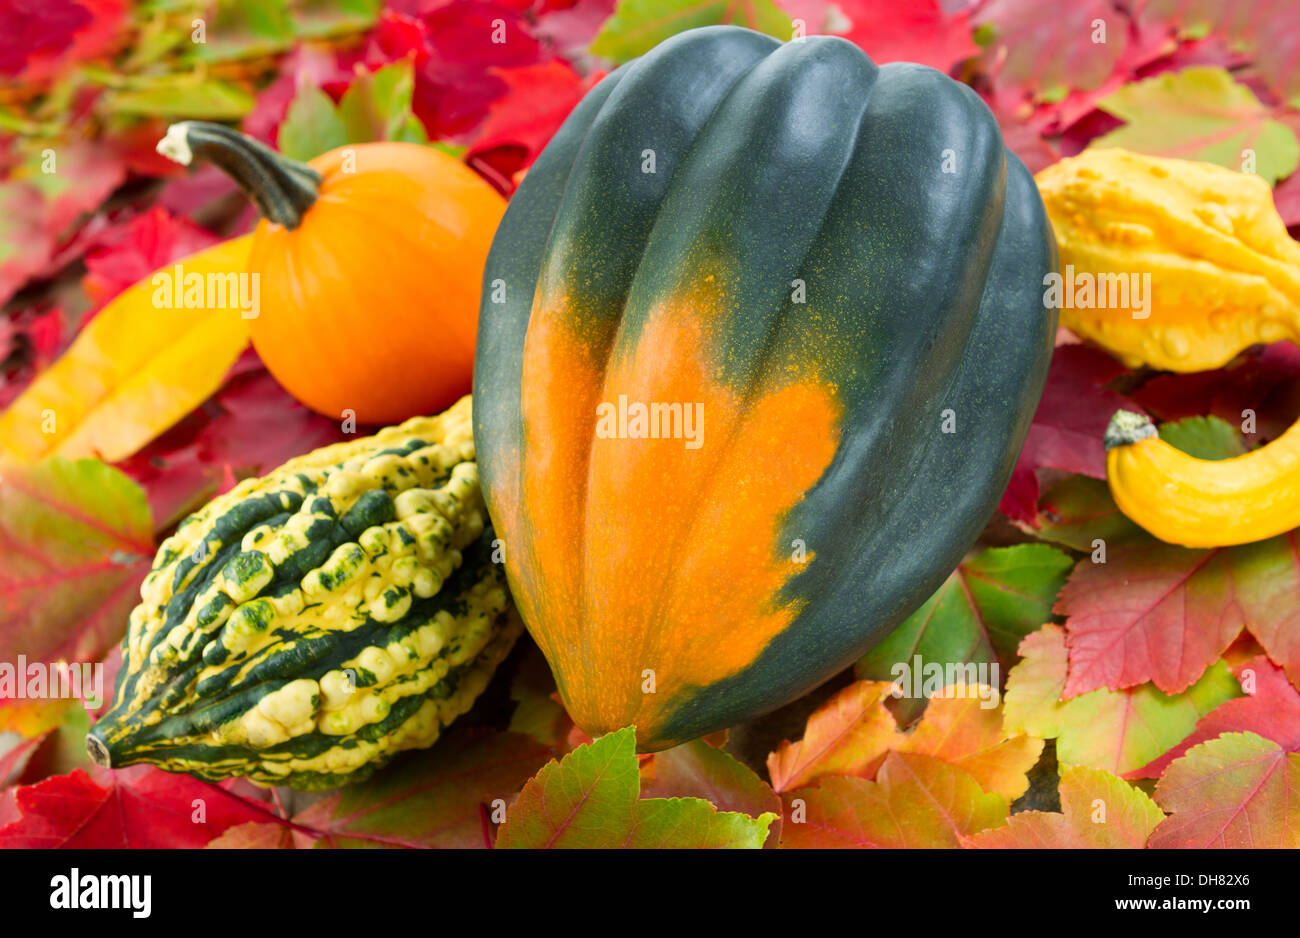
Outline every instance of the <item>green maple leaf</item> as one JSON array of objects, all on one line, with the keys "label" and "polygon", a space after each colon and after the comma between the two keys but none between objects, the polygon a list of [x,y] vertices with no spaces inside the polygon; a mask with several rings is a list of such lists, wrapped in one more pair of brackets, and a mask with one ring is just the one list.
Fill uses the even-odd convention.
[{"label": "green maple leaf", "polygon": [[517,656],[518,664],[510,687],[510,698],[516,703],[508,728],[512,732],[528,735],[558,752],[563,750],[565,741],[573,725],[563,707],[555,700],[556,685],[548,664],[539,648],[526,637],[519,644],[523,647]]},{"label": "green maple leaf", "polygon": [[217,62],[259,55],[268,55],[289,47],[295,39],[294,24],[288,0],[221,0],[216,6],[203,43],[197,45],[194,55],[201,60]]},{"label": "green maple leaf", "polygon": [[104,96],[105,108],[115,115],[160,117],[166,119],[196,119],[220,121],[241,118],[252,109],[255,100],[245,89],[229,82],[202,76],[166,75],[144,81],[136,81],[125,87],[108,91]]},{"label": "green maple leaf", "polygon": [[1233,425],[1216,416],[1194,416],[1175,422],[1163,424],[1159,428],[1159,437],[1176,448],[1199,459],[1218,460],[1230,458],[1243,454],[1245,449],[1241,436]]},{"label": "green maple leaf", "polygon": [[641,55],[671,36],[691,28],[722,24],[741,25],[784,40],[792,37],[793,25],[791,17],[771,0],[751,0],[739,4],[718,0],[620,0],[615,12],[605,23],[589,49],[594,54],[622,63]]},{"label": "green maple leaf", "polygon": [[1210,162],[1232,169],[1243,169],[1243,150],[1254,150],[1255,159],[1254,171],[1271,185],[1300,166],[1300,145],[1291,129],[1276,119],[1274,110],[1263,105],[1249,88],[1236,82],[1224,68],[1197,66],[1131,83],[1098,102],[1100,108],[1125,121],[1126,125],[1091,141],[1090,147],[1120,147],[1142,153]]},{"label": "green maple leaf", "polygon": [[415,80],[412,60],[408,58],[391,64],[372,72],[362,72],[351,84],[339,102],[338,113],[347,134],[347,142],[396,141],[423,143],[428,141],[423,126],[413,113],[412,106]]},{"label": "green maple leaf", "polygon": [[277,143],[281,152],[293,159],[307,160],[333,149],[349,144],[389,140],[426,144],[427,136],[422,125],[412,112],[414,81],[412,61],[407,58],[371,72],[363,72],[355,78],[337,105],[319,88],[311,86],[302,87],[294,98],[278,131]]},{"label": "green maple leaf", "polygon": [[305,161],[348,143],[348,129],[330,97],[318,87],[304,85],[295,96],[278,131],[277,144],[280,152],[292,159]]},{"label": "green maple leaf", "polygon": [[761,848],[776,814],[766,813],[757,818],[717,810],[713,804],[697,798],[640,799],[640,773],[635,752],[635,730],[629,727],[606,735],[545,766],[521,791],[497,837],[498,848],[675,848],[704,847]]},{"label": "green maple leaf", "polygon": [[[925,662],[944,665],[968,662],[1009,666],[1022,639],[1052,618],[1052,605],[1074,561],[1066,554],[1044,544],[1026,544],[1003,548],[990,548],[963,562],[938,589],[934,595],[855,665],[856,676],[869,680],[895,680],[899,663],[910,666],[917,655]],[[924,707],[924,700],[908,698],[895,711],[902,723],[912,722]]]},{"label": "green maple leaf", "polygon": [[275,54],[288,49],[301,39],[316,39],[363,31],[373,25],[380,11],[381,0],[219,0],[207,28],[206,42],[196,46],[195,57],[206,62],[221,62]]}]

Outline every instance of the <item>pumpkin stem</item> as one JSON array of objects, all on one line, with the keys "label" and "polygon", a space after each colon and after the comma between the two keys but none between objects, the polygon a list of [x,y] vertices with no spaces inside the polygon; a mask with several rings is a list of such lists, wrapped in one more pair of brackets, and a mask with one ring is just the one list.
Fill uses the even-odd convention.
[{"label": "pumpkin stem", "polygon": [[297,228],[306,212],[316,200],[323,177],[308,165],[285,157],[255,139],[219,124],[199,121],[183,121],[171,125],[156,149],[161,154],[182,165],[190,165],[196,157],[214,164],[232,178],[253,201],[265,218],[290,230]]}]

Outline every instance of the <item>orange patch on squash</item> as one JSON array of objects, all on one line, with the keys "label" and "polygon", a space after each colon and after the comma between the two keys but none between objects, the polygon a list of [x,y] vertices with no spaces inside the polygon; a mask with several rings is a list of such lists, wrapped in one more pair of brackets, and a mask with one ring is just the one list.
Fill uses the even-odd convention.
[{"label": "orange patch on squash", "polygon": [[[746,394],[718,380],[713,335],[718,302],[699,290],[688,300],[669,301],[654,310],[634,344],[613,355],[607,375],[600,372],[615,336],[577,332],[566,299],[536,306],[525,345],[522,410],[525,438],[521,502],[504,507],[508,568],[520,610],[553,667],[568,709],[580,726],[592,735],[635,723],[643,749],[675,743],[658,737],[664,718],[696,688],[713,684],[745,669],[799,613],[803,603],[778,596],[783,586],[807,566],[794,560],[795,545],[779,542],[785,517],[824,473],[838,448],[840,412],[833,388],[814,376],[774,367]],[[682,438],[598,438],[597,405],[617,402],[621,394],[630,402],[702,404],[702,446],[691,450]],[[651,670],[656,693],[642,693]]]}]

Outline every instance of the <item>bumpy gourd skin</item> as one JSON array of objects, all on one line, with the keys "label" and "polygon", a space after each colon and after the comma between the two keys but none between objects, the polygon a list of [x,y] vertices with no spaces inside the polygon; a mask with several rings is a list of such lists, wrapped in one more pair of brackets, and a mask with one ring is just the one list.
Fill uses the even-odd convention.
[{"label": "bumpy gourd skin", "polygon": [[1061,322],[1077,334],[1106,348],[1130,367],[1145,365],[1180,373],[1218,368],[1250,345],[1300,337],[1300,251],[1276,211],[1269,186],[1257,176],[1199,162],[1145,156],[1120,149],[1089,150],[1046,168],[1036,178],[1059,245],[1062,270],[1072,266],[1076,274],[1151,274],[1149,318],[1133,318],[1134,305],[1105,308],[1060,308]]},{"label": "bumpy gourd skin", "polygon": [[1116,414],[1107,433],[1107,473],[1111,491],[1122,513],[1153,535],[1166,542],[1197,548],[1237,545],[1262,540],[1300,527],[1300,424],[1296,424],[1275,441],[1243,455],[1223,460],[1204,460],[1186,454],[1160,439],[1148,419],[1122,410]]},{"label": "bumpy gourd skin", "polygon": [[117,767],[143,762],[216,780],[233,776],[305,789],[328,788],[361,779],[399,750],[431,745],[443,727],[470,707],[523,628],[508,600],[502,566],[492,562],[491,528],[486,529],[471,430],[469,397],[438,417],[417,418],[369,437],[324,448],[289,462],[262,478],[245,481],[189,518],[162,544],[129,622],[114,706],[92,729],[86,745],[96,762]]}]

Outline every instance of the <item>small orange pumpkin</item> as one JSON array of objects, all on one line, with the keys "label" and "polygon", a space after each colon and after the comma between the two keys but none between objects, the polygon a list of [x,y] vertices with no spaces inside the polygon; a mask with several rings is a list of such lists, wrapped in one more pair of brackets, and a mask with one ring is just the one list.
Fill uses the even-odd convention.
[{"label": "small orange pumpkin", "polygon": [[222,125],[188,121],[172,125],[158,150],[181,164],[204,158],[223,169],[249,194],[263,215],[254,235],[248,270],[258,275],[257,313],[250,323],[253,344],[269,370],[292,395],[315,411],[338,419],[353,414],[362,423],[391,424],[417,414],[439,413],[470,390],[482,275],[491,242],[506,205],[503,196],[461,162],[432,147],[393,142],[357,144],[335,149],[304,165]]}]

